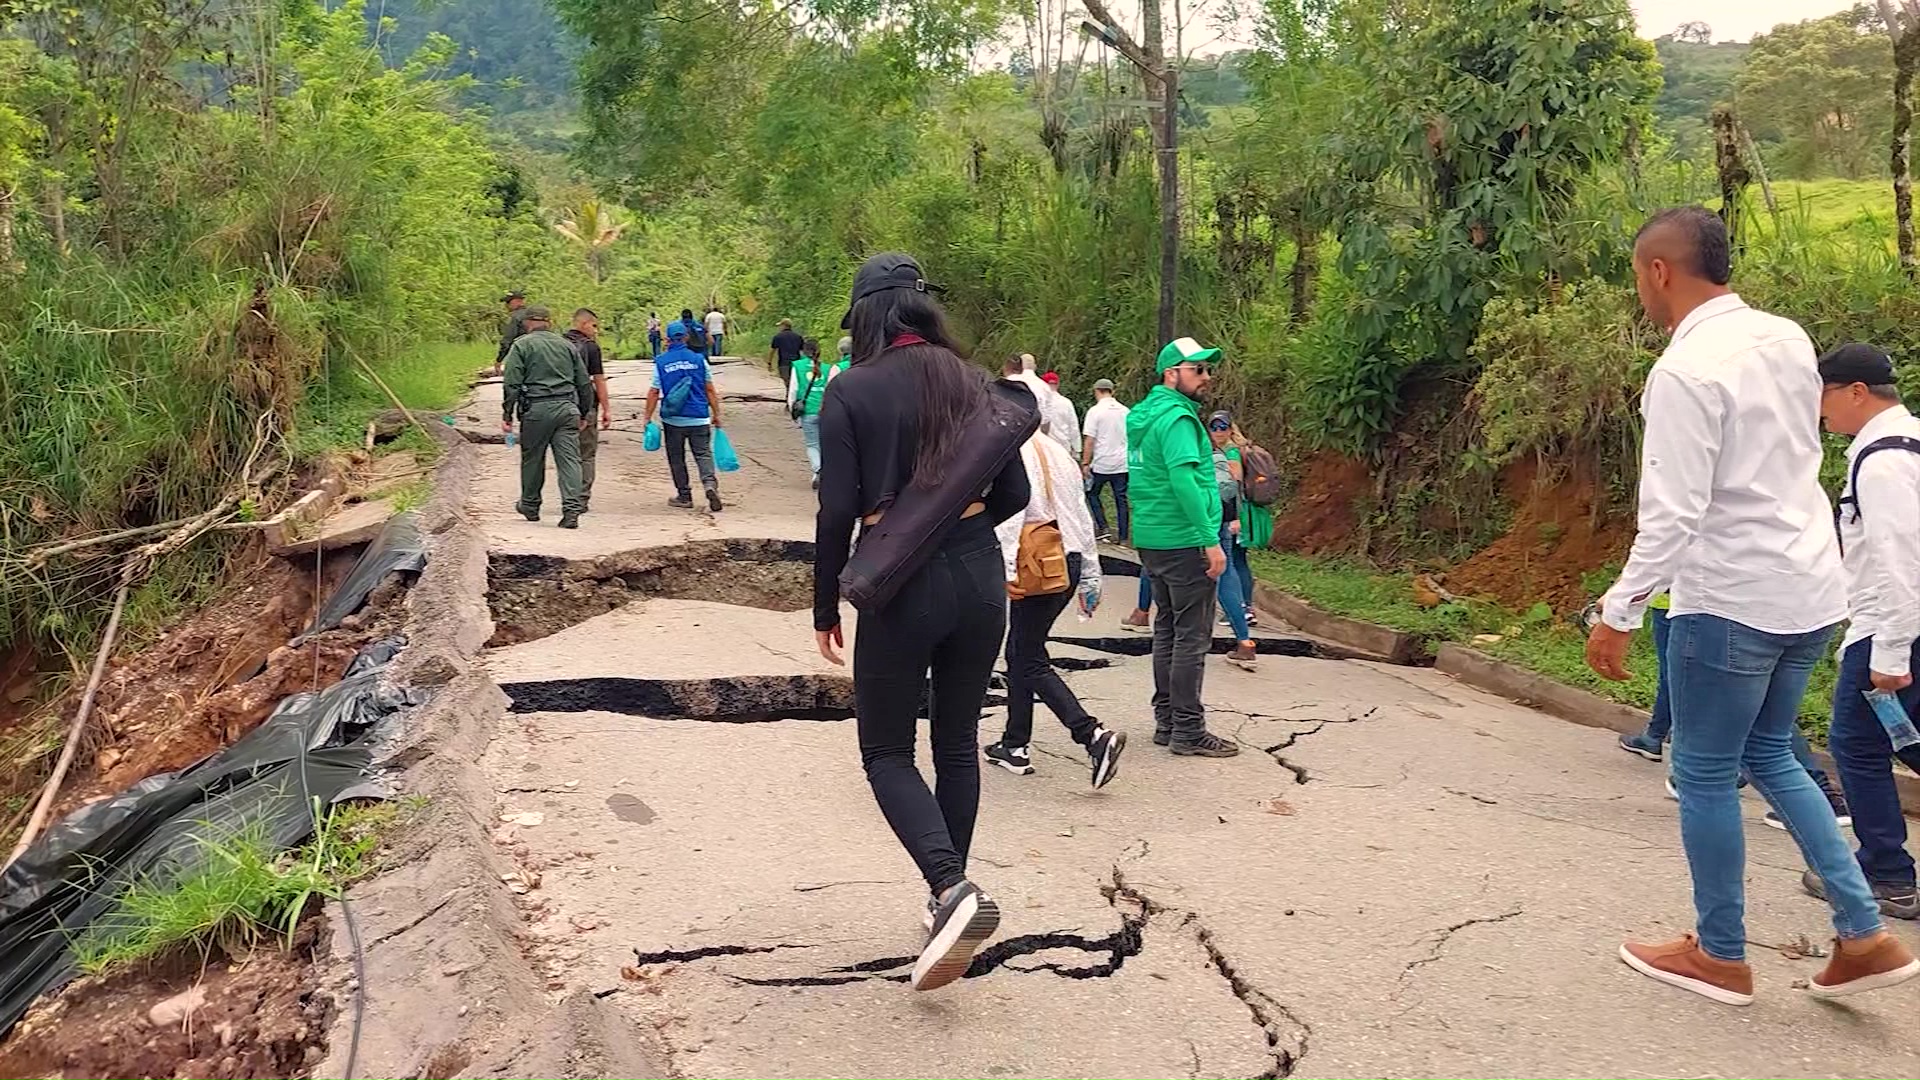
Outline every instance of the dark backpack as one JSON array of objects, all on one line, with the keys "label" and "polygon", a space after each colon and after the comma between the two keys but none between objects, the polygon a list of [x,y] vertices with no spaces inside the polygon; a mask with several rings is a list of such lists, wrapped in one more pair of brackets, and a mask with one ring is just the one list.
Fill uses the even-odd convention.
[{"label": "dark backpack", "polygon": [[1858,483],[1860,470],[1868,457],[1882,450],[1898,449],[1913,453],[1920,453],[1920,440],[1909,436],[1895,435],[1883,437],[1869,444],[1856,456],[1851,467],[1847,488],[1836,504],[1834,514],[1837,535],[1841,517],[1846,508],[1851,507],[1854,522],[1859,522],[1862,509],[1858,500]]},{"label": "dark backpack", "polygon": [[1262,447],[1250,444],[1242,448],[1242,494],[1244,499],[1254,505],[1265,507],[1275,505],[1281,494],[1281,485],[1277,462],[1271,453]]}]

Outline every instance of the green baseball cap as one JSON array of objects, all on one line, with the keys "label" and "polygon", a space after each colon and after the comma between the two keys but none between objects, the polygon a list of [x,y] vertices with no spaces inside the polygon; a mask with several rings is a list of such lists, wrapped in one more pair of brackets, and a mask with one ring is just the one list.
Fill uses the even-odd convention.
[{"label": "green baseball cap", "polygon": [[1156,374],[1164,374],[1167,370],[1186,363],[1205,363],[1210,364],[1218,362],[1221,353],[1218,348],[1202,348],[1192,337],[1183,337],[1168,343],[1159,353],[1156,368]]},{"label": "green baseball cap", "polygon": [[535,305],[526,308],[524,317],[525,321],[551,321],[551,314],[549,308],[539,305]]}]

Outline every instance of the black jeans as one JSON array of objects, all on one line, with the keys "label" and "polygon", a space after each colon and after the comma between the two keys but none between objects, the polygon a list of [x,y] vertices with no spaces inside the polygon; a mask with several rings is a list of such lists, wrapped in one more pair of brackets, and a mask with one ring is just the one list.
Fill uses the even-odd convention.
[{"label": "black jeans", "polygon": [[716,490],[719,485],[711,448],[711,427],[707,425],[688,427],[663,424],[665,445],[671,475],[677,494],[682,497],[690,497],[691,493],[689,474],[685,458],[686,450],[690,446],[704,490]]},{"label": "black jeans", "polygon": [[1098,725],[1051,665],[1046,643],[1054,623],[1074,598],[1081,577],[1082,557],[1078,554],[1067,555],[1071,587],[1064,592],[1015,600],[1010,603],[1006,649],[1008,716],[1002,743],[1009,747],[1024,747],[1031,743],[1034,703],[1037,696],[1067,728],[1077,744],[1088,745]]},{"label": "black jeans", "polygon": [[1101,498],[1102,488],[1111,487],[1114,496],[1116,515],[1116,539],[1124,543],[1129,537],[1128,473],[1108,474],[1093,472],[1091,476],[1091,486],[1088,490],[1089,506],[1097,535],[1107,533],[1105,510]]},{"label": "black jeans", "polygon": [[1211,646],[1216,594],[1215,581],[1207,576],[1207,555],[1202,548],[1168,550],[1138,550],[1143,569],[1150,575],[1155,606],[1153,636],[1153,670],[1155,690],[1152,700],[1157,735],[1168,734],[1174,744],[1193,744],[1206,733],[1202,695],[1206,660]]},{"label": "black jeans", "polygon": [[[883,609],[860,617],[852,650],[858,735],[864,768],[883,815],[936,895],[964,879],[979,802],[978,727],[982,704],[1007,623],[1004,565],[997,538],[985,514],[961,521],[941,540],[939,549]],[[936,786],[930,792],[915,762],[917,715],[924,695],[929,702],[930,727]]]}]

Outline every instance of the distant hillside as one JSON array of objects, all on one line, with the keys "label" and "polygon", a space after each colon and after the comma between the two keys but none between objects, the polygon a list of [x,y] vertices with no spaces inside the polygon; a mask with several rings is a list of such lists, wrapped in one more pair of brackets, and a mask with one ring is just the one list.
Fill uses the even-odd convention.
[{"label": "distant hillside", "polygon": [[545,0],[389,0],[383,5],[368,5],[368,21],[378,20],[382,10],[394,27],[381,41],[389,63],[414,52],[430,33],[443,33],[460,46],[460,55],[452,67],[453,74],[471,74],[480,83],[471,94],[472,103],[487,105],[501,118],[521,113],[553,113],[571,110],[574,67],[579,48]]},{"label": "distant hillside", "polygon": [[1655,40],[1656,53],[1663,68],[1664,84],[1654,106],[1656,118],[1665,123],[1687,118],[1708,121],[1713,104],[1732,100],[1734,83],[1750,51],[1749,44],[1736,42],[1700,43],[1676,40],[1671,34]]}]

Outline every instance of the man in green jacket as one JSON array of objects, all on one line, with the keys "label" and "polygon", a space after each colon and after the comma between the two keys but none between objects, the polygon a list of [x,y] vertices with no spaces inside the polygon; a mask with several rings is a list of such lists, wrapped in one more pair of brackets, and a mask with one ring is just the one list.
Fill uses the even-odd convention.
[{"label": "man in green jacket", "polygon": [[524,293],[514,290],[503,296],[501,300],[507,307],[508,315],[502,326],[501,340],[498,347],[493,373],[495,377],[500,377],[505,358],[512,344],[525,330],[525,321],[527,308]]},{"label": "man in green jacket", "polygon": [[529,521],[539,521],[548,449],[552,449],[562,502],[561,528],[576,529],[585,504],[579,437],[581,428],[590,421],[595,394],[583,357],[563,337],[550,331],[550,312],[543,306],[525,308],[525,331],[512,344],[505,357],[502,431],[512,433],[516,419],[520,420],[521,496],[514,508]]},{"label": "man in green jacket", "polygon": [[1156,611],[1153,635],[1155,742],[1182,756],[1233,757],[1240,747],[1207,731],[1202,697],[1205,663],[1211,644],[1217,581],[1227,564],[1220,542],[1222,506],[1214,475],[1212,446],[1198,409],[1221,353],[1183,337],[1164,346],[1155,366],[1162,382],[1127,414],[1129,491],[1133,538],[1144,571],[1150,577]]}]

